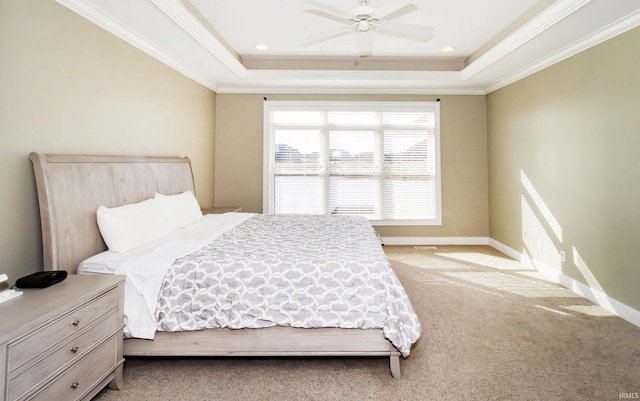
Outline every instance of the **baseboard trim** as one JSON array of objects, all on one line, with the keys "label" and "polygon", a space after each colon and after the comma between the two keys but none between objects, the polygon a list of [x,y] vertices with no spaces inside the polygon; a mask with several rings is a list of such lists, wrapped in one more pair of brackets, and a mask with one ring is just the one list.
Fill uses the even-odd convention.
[{"label": "baseboard trim", "polygon": [[490,238],[486,237],[381,237],[385,245],[489,245]]},{"label": "baseboard trim", "polygon": [[606,294],[598,290],[592,288],[538,261],[534,261],[527,255],[519,252],[493,239],[489,239],[488,245],[527,266],[535,269],[549,280],[559,284],[569,289],[575,293],[591,301],[612,313],[639,327],[640,327],[640,311],[637,310],[610,297]]}]

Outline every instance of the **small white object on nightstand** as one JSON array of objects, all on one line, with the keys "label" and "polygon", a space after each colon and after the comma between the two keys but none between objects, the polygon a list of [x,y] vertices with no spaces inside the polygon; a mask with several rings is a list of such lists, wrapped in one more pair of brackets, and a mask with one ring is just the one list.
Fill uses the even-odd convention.
[{"label": "small white object on nightstand", "polygon": [[[0,303],[2,303],[9,300],[19,296],[22,295],[22,291],[17,291],[13,289],[6,289],[8,290],[1,291],[0,294]],[[8,278],[6,274],[0,274],[0,283],[4,282],[8,280]]]}]

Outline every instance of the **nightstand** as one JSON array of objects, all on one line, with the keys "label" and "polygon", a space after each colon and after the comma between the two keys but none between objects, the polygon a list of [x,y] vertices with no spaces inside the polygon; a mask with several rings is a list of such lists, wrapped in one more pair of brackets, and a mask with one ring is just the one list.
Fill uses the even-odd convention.
[{"label": "nightstand", "polygon": [[242,212],[242,207],[214,207],[210,208],[203,208],[202,211],[203,214],[220,214],[230,212]]},{"label": "nightstand", "polygon": [[123,386],[123,336],[124,318],[123,314],[124,276],[86,275],[71,274],[63,281],[45,289],[22,289],[24,294],[0,305],[2,324],[0,331],[0,393],[3,401],[34,400],[63,400],[68,401],[89,400],[107,384],[116,390]]}]

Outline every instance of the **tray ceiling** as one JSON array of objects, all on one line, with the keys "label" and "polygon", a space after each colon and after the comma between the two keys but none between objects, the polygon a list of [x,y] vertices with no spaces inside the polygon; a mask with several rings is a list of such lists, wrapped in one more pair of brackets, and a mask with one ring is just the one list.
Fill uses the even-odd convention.
[{"label": "tray ceiling", "polygon": [[[371,31],[371,53],[366,58],[358,55],[355,31],[340,31],[341,22],[314,7],[318,2],[299,0],[55,0],[205,86],[219,93],[353,93],[486,94],[637,26],[640,22],[640,2],[635,0],[452,0],[445,2],[433,0],[369,0],[373,18],[383,16],[408,4],[414,4],[415,10],[398,16],[393,22],[434,28],[427,40],[417,40],[409,35]],[[323,4],[348,12],[358,6],[357,0],[322,0]],[[311,39],[328,30],[339,34],[318,40]],[[268,50],[257,50],[256,44],[267,44]],[[451,45],[456,49],[446,53],[440,49]]]}]

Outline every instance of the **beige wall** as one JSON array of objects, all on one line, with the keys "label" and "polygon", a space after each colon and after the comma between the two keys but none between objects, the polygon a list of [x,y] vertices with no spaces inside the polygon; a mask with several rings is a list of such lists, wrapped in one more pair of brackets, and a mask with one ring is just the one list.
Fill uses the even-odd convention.
[{"label": "beige wall", "polygon": [[[560,272],[640,311],[640,270],[637,265],[640,255],[640,247],[637,242],[640,228],[640,95],[640,27],[628,32],[489,95],[487,99],[488,119],[490,224],[492,238]],[[566,252],[566,263],[562,263],[557,256],[559,251]]]},{"label": "beige wall", "polygon": [[213,163],[215,94],[51,0],[0,0],[0,185],[2,189],[0,200],[0,273],[8,273],[11,282],[22,276],[42,269],[40,227],[35,185],[28,153],[32,151],[49,153],[168,155],[185,155],[192,159],[199,200],[203,206],[211,206],[213,202]]},{"label": "beige wall", "polygon": [[433,101],[437,98],[441,98],[441,149],[443,226],[377,227],[378,232],[384,237],[487,237],[489,232],[488,218],[487,168],[486,119],[485,96],[456,96],[334,95],[217,94],[216,121],[215,204],[219,206],[242,206],[245,212],[262,212],[263,112],[263,97],[273,100],[388,100]]}]

